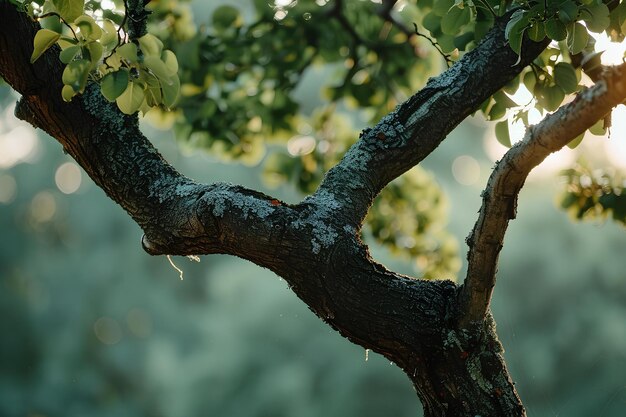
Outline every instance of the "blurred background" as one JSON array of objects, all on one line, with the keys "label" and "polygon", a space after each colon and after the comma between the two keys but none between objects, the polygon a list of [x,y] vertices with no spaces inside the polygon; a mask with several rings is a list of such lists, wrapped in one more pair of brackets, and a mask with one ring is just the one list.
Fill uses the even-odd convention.
[{"label": "blurred background", "polygon": [[[184,272],[184,281],[164,257],[149,257],[140,247],[141,230],[62,151],[57,142],[13,117],[14,94],[5,85],[0,91],[0,416],[15,417],[132,416],[168,417],[233,416],[421,417],[421,406],[408,379],[390,362],[345,340],[314,316],[278,276],[232,256],[202,256],[200,264],[178,256],[172,259]],[[567,149],[533,173],[520,197],[518,219],[511,224],[500,259],[499,278],[492,306],[510,370],[530,416],[626,416],[626,229],[612,222],[573,222],[554,202],[562,186],[557,172],[575,160],[574,152]],[[449,229],[458,240],[462,259],[466,249],[463,243],[477,216],[482,191],[494,162],[504,151],[494,138],[493,128],[478,118],[465,121],[425,163],[449,197]],[[159,131],[146,124],[145,131],[168,160],[183,173],[201,182],[227,181],[258,189],[291,202],[301,198],[290,185],[270,189],[262,181],[261,168],[222,163],[202,152],[182,155],[170,131]],[[383,248],[372,246],[376,259],[395,271],[416,275],[414,262],[392,256]],[[582,144],[616,161],[615,143],[626,139],[615,134],[605,150],[607,139],[594,137]],[[300,100],[318,95],[314,80],[299,90]]]}]

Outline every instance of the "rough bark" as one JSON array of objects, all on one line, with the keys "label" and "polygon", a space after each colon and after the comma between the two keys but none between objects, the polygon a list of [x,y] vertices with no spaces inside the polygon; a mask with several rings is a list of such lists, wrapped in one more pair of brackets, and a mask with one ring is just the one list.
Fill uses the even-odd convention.
[{"label": "rough bark", "polygon": [[175,171],[159,154],[138,128],[137,117],[125,116],[102,98],[94,85],[70,103],[61,101],[61,65],[54,50],[47,51],[33,66],[29,61],[37,25],[5,0],[0,0],[0,74],[21,96],[15,115],[52,135],[109,197],[122,206],[144,231],[143,246],[148,253],[178,255],[224,253],[245,258],[280,275],[313,312],[350,340],[384,355],[405,371],[418,392],[427,416],[525,416],[525,412],[506,369],[493,320],[485,308],[469,328],[461,325],[468,305],[473,305],[474,292],[448,281],[425,281],[402,276],[373,261],[359,237],[360,225],[374,197],[386,184],[428,156],[455,126],[517,73],[548,44],[527,42],[523,61],[515,65],[518,58],[504,41],[502,24],[497,26],[478,47],[441,76],[429,80],[428,85],[373,128],[365,131],[339,164],[330,171],[316,193],[293,206],[258,192],[226,183],[199,184]]}]

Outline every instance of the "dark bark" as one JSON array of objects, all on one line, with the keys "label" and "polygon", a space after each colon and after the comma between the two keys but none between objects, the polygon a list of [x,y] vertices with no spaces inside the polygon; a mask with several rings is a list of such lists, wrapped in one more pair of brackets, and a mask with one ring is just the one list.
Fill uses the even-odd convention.
[{"label": "dark bark", "polygon": [[0,0],[0,74],[22,97],[16,109],[16,115],[51,134],[102,189],[128,212],[144,231],[143,246],[148,253],[178,255],[224,253],[245,258],[282,276],[294,291],[320,318],[353,342],[380,353],[401,367],[413,382],[427,416],[525,416],[524,409],[507,372],[492,317],[484,310],[470,327],[462,325],[473,296],[450,281],[422,281],[391,272],[371,259],[359,236],[362,221],[373,199],[388,182],[405,172],[432,152],[454,127],[515,75],[548,44],[527,42],[523,61],[515,65],[518,58],[506,44],[500,23],[479,46],[442,75],[430,80],[426,87],[371,129],[367,129],[338,165],[331,170],[316,193],[296,205],[288,205],[256,191],[225,183],[199,184],[175,171],[159,154],[139,130],[136,117],[125,116],[101,97],[96,86],[89,86],[85,93],[68,104],[61,100],[61,65],[54,50],[47,51],[33,66],[29,61],[37,25],[5,0]]}]

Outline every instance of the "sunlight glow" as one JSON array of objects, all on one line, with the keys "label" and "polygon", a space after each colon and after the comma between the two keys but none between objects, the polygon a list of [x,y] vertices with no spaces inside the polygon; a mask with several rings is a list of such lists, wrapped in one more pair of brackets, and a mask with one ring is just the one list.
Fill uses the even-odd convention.
[{"label": "sunlight glow", "polygon": [[[622,105],[613,110],[611,127],[608,134],[602,139],[587,133],[581,146],[587,151],[597,153],[593,156],[605,157],[609,163],[621,169],[626,169],[626,107]],[[531,173],[531,177],[537,179],[550,175],[571,165],[581,152],[565,148],[560,151],[551,155]],[[626,43],[611,42],[609,37],[603,33],[594,35],[596,51],[603,51],[601,61],[603,65],[617,65],[623,63],[626,50]],[[522,107],[529,109],[528,118],[529,124],[534,125],[540,122],[546,116],[534,108],[535,104],[531,93],[526,89],[524,85],[520,85],[519,89],[511,98]],[[492,130],[486,134],[484,142],[484,149],[490,159],[494,162],[502,158],[507,148],[498,143]],[[509,111],[508,118],[511,144],[518,142],[524,137],[526,129],[521,121],[513,121],[514,111]],[[596,144],[587,145],[592,137],[603,141],[599,148]]]},{"label": "sunlight glow", "polygon": [[594,33],[593,36],[596,41],[595,47],[596,51],[604,51],[601,58],[602,65],[616,65],[621,64],[624,60],[624,55],[626,51],[626,43],[611,42],[609,38],[605,33],[597,34]]}]

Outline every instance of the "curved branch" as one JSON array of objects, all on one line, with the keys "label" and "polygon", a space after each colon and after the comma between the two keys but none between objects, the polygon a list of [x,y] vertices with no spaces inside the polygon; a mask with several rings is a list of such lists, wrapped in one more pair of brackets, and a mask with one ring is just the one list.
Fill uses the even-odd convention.
[{"label": "curved branch", "polygon": [[477,47],[442,74],[429,80],[425,87],[382,119],[373,129],[364,129],[358,142],[350,148],[340,163],[328,172],[319,189],[325,193],[334,192],[345,212],[349,212],[355,225],[360,225],[376,195],[391,181],[417,164],[432,152],[462,120],[477,110],[483,102],[521,72],[548,44],[548,39],[538,43],[526,40],[523,47],[524,53],[521,60],[504,39],[504,32],[507,16],[496,24]]},{"label": "curved branch", "polygon": [[626,63],[617,67],[607,68],[598,82],[592,87],[578,94],[574,101],[562,107],[538,124],[528,129],[523,140],[512,147],[496,165],[483,194],[483,201],[476,224],[467,241],[469,247],[468,256],[469,265],[465,281],[460,292],[461,326],[467,328],[481,322],[487,313],[496,279],[497,263],[498,257],[509,221],[516,217],[517,197],[530,171],[539,164],[550,154],[560,149],[595,123],[609,114],[612,108],[623,102],[626,97]]}]

